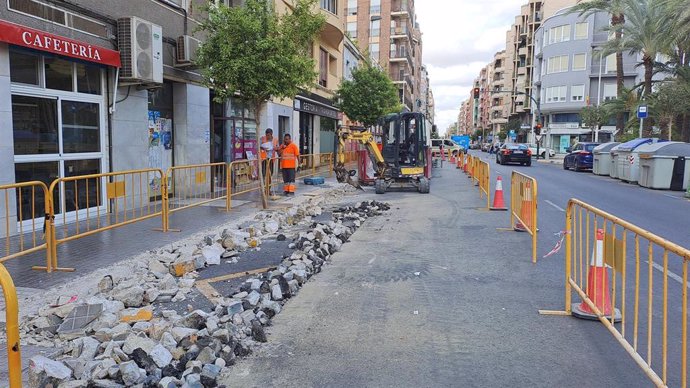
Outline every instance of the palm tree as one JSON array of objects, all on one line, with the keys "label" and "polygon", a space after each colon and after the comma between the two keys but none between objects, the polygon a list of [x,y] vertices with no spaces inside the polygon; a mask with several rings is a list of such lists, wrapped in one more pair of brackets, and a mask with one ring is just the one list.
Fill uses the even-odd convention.
[{"label": "palm tree", "polygon": [[[667,8],[658,0],[621,0],[626,11],[626,20],[624,24],[607,28],[623,35],[619,41],[610,41],[603,48],[609,51],[627,51],[632,55],[641,55],[641,64],[644,69],[644,78],[642,94],[642,98],[652,93],[653,76],[655,71],[656,58],[660,54],[671,54],[675,38],[672,31],[673,23],[669,23],[666,17]],[[650,135],[652,120],[645,120],[645,135]]]},{"label": "palm tree", "polygon": [[[614,42],[619,42],[622,37],[621,32],[617,28],[625,23],[625,0],[593,0],[580,3],[571,8],[570,12],[578,12],[581,17],[588,17],[599,12],[605,12],[611,15],[610,24],[615,30]],[[623,55],[621,50],[615,51],[616,57],[616,68],[617,98],[623,98],[624,82]],[[616,114],[616,127],[617,131],[623,131],[625,126],[624,117],[624,112],[620,112]],[[690,1],[690,0],[668,0],[671,1]]]}]

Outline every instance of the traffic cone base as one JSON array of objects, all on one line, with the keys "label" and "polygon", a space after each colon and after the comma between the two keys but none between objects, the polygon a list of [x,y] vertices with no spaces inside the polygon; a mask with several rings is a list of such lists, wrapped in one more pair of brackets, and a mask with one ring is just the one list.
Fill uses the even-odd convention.
[{"label": "traffic cone base", "polygon": [[[589,306],[583,302],[581,303],[575,303],[571,305],[571,311],[573,316],[581,319],[597,321],[600,319],[596,314],[585,311],[582,307],[582,305],[585,305],[589,311]],[[622,320],[622,316],[620,310],[616,308],[614,311],[614,322],[619,322]],[[610,319],[611,315],[610,312],[603,317]]]}]

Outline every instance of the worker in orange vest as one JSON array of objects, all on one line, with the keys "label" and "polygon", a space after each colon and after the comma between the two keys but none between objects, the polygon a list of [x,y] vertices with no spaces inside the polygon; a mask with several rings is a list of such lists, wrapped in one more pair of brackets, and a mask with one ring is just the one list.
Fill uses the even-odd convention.
[{"label": "worker in orange vest", "polygon": [[286,196],[295,194],[296,186],[295,187],[296,172],[299,162],[299,149],[296,144],[291,142],[291,135],[285,134],[283,143],[280,147],[279,150],[281,157],[281,166],[284,184],[284,193]]},{"label": "worker in orange vest", "polygon": [[261,137],[260,142],[260,158],[262,163],[262,167],[265,178],[265,190],[267,194],[270,193],[271,176],[273,171],[273,160],[277,155],[277,151],[279,144],[277,139],[273,137],[273,131],[271,128],[267,128],[264,136]]}]

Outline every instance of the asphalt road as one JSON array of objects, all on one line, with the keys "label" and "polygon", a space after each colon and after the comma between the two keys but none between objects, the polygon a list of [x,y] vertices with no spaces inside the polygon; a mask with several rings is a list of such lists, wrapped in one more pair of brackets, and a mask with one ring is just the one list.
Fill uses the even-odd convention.
[{"label": "asphalt road", "polygon": [[[549,276],[564,273],[564,249],[558,254],[546,259],[540,257],[552,249],[557,239],[552,235],[565,227],[565,209],[570,198],[576,198],[638,226],[656,235],[686,248],[690,248],[690,202],[679,192],[653,190],[587,172],[564,171],[561,164],[546,164],[533,162],[531,167],[516,165],[496,165],[494,155],[476,152],[479,157],[490,162],[493,189],[496,175],[501,174],[505,181],[506,198],[510,198],[510,175],[513,170],[529,175],[537,179],[539,188],[538,209],[538,222],[540,230],[538,244],[539,269]],[[650,256],[646,240],[641,239],[639,269],[636,261],[634,237],[630,232],[627,236],[627,262],[628,274],[625,291],[627,307],[625,323],[617,325],[619,331],[625,326],[627,340],[634,344],[635,318],[634,301],[639,298],[639,311],[637,324],[639,353],[646,359],[651,359],[654,370],[661,376],[663,359],[662,354],[662,344],[664,300],[663,295],[666,286],[668,294],[667,305],[668,323],[666,329],[668,333],[668,386],[680,386],[682,319],[682,292],[688,285],[683,286],[683,260],[674,255],[669,255],[668,266],[669,276],[665,285],[663,273],[664,269],[663,251],[655,247]],[[619,272],[616,307],[622,308],[622,279]],[[635,285],[636,272],[639,277],[639,285]],[[586,258],[583,272],[586,277]],[[573,301],[577,303],[580,299],[574,296]],[[651,342],[651,353],[646,349]],[[653,296],[649,298],[650,288]]]},{"label": "asphalt road", "polygon": [[[508,226],[508,214],[478,210],[485,202],[479,199],[477,190],[463,174],[448,166],[435,172],[430,195],[397,192],[375,197],[372,187],[352,201],[370,198],[389,201],[394,208],[388,215],[368,220],[321,273],[303,287],[298,296],[290,300],[268,330],[269,341],[252,356],[231,367],[220,383],[228,386],[259,387],[272,386],[305,387],[648,387],[650,382],[600,323],[567,317],[538,315],[538,309],[563,309],[563,259],[543,260],[536,266],[531,263],[529,235],[496,228]],[[554,209],[552,215],[544,215],[543,228],[562,228],[563,214]],[[561,173],[550,167],[543,166],[530,170]]]}]

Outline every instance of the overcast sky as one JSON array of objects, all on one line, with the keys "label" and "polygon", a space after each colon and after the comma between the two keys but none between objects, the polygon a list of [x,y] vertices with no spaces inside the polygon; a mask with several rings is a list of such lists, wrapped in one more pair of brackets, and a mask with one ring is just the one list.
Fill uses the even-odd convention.
[{"label": "overcast sky", "polygon": [[415,4],[418,20],[423,36],[423,62],[426,64],[435,101],[435,120],[440,132],[445,132],[446,128],[457,120],[460,103],[469,96],[473,81],[483,66],[492,61],[495,52],[505,49],[505,34],[520,11],[523,0],[416,0]]}]

